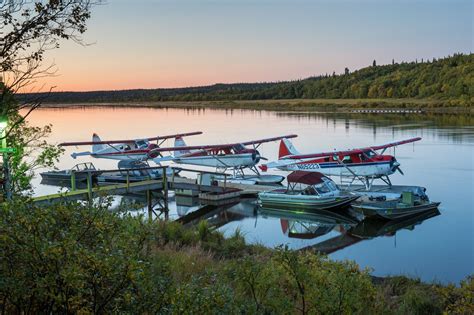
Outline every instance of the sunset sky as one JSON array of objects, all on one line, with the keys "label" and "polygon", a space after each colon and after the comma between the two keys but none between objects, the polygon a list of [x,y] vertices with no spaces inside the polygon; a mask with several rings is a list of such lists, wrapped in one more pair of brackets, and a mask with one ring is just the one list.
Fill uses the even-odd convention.
[{"label": "sunset sky", "polygon": [[440,57],[457,52],[468,53],[473,50],[473,5],[471,0],[422,1],[418,0],[395,1],[383,0],[310,1],[300,0],[217,0],[213,1],[197,0],[108,0],[107,4],[95,7],[84,40],[92,45],[82,46],[65,42],[61,48],[48,54],[49,61],[54,61],[58,69],[57,76],[47,80],[45,87],[56,86],[55,91],[74,91],[195,86],[226,82],[250,82],[292,80],[325,73],[342,72],[346,66],[351,70],[367,66],[375,59],[378,64],[390,63],[393,57],[396,61]]}]

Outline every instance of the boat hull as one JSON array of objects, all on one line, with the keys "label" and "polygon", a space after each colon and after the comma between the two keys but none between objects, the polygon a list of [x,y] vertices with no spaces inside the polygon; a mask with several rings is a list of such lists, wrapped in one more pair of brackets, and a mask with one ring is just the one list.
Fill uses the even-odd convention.
[{"label": "boat hull", "polygon": [[[71,173],[68,173],[60,171],[54,172],[45,172],[40,174],[43,180],[48,181],[71,181]],[[79,182],[82,181],[86,181],[87,179],[87,174],[85,173],[77,173],[79,174],[75,174],[75,180]]]},{"label": "boat hull", "polygon": [[377,202],[369,203],[352,204],[352,208],[363,213],[367,217],[378,217],[390,220],[406,218],[412,216],[428,211],[435,209],[437,209],[440,204],[439,202],[430,202],[412,206],[402,206],[398,203]]},{"label": "boat hull", "polygon": [[[128,176],[128,177],[121,172],[103,174],[103,175],[97,177],[98,184],[107,183],[117,183],[136,182],[148,180],[158,180],[163,178],[163,172],[161,169],[150,175],[145,175],[141,176],[133,175]],[[168,177],[172,176],[174,171],[175,176],[179,174],[179,170],[175,170],[167,169],[166,173]]]},{"label": "boat hull", "polygon": [[320,210],[330,210],[347,207],[359,197],[351,195],[346,196],[322,197],[302,195],[291,195],[279,193],[266,192],[259,194],[259,201],[262,207],[273,207],[291,209],[302,209],[309,210],[313,209]]}]

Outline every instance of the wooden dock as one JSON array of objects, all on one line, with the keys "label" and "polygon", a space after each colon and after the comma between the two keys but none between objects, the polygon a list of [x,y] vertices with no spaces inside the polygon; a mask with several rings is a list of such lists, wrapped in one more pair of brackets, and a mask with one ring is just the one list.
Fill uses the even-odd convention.
[{"label": "wooden dock", "polygon": [[[148,169],[162,168],[165,175],[160,179],[151,179],[135,182],[131,181],[127,170],[126,182],[114,184],[98,186],[93,185],[92,176],[93,171],[102,173],[111,172],[116,172],[116,170],[85,171],[88,173],[87,180],[87,188],[83,189],[76,189],[76,180],[74,172],[71,176],[71,189],[65,192],[35,197],[33,199],[34,203],[41,204],[69,201],[84,200],[92,202],[94,198],[116,195],[120,195],[142,193],[146,195],[149,217],[151,220],[153,213],[157,218],[163,213],[167,219],[168,213],[168,194],[170,190],[181,192],[191,192],[191,194],[198,194],[202,199],[206,198],[211,201],[216,202],[224,201],[227,199],[235,201],[235,198],[252,196],[256,196],[259,192],[273,190],[274,186],[253,185],[245,184],[231,183],[226,180],[227,175],[224,176],[224,181],[216,181],[204,184],[197,179],[176,176],[174,170],[171,177],[166,175],[166,167],[149,167]],[[178,168],[174,168],[176,169],[204,174],[217,174],[222,176],[222,173],[209,172]]]},{"label": "wooden dock", "polygon": [[36,197],[32,198],[35,203],[43,203],[68,200],[85,200],[108,195],[119,195],[129,193],[143,192],[149,190],[162,190],[164,186],[162,180],[146,180],[146,181],[123,183],[124,184],[115,184],[104,186],[99,186],[82,189],[71,190],[66,192],[58,193]]}]

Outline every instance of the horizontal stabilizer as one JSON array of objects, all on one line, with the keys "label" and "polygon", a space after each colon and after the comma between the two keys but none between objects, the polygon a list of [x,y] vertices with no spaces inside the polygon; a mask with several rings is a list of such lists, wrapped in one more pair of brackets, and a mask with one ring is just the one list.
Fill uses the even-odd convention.
[{"label": "horizontal stabilizer", "polygon": [[79,156],[89,156],[93,154],[89,151],[87,151],[85,152],[72,153],[71,156],[74,160],[75,159]]},{"label": "horizontal stabilizer", "polygon": [[295,164],[301,161],[299,160],[291,159],[293,160],[282,160],[271,162],[270,163],[261,165],[260,170],[261,168],[264,172],[265,171],[270,168],[279,168]]},{"label": "horizontal stabilizer", "polygon": [[170,161],[174,161],[180,159],[173,156],[165,156],[163,157],[158,157],[153,159],[154,162],[158,164],[162,162]]}]

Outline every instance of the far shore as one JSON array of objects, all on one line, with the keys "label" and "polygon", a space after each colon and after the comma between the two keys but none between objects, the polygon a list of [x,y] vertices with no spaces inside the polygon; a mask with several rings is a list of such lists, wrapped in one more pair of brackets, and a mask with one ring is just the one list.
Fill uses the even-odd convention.
[{"label": "far shore", "polygon": [[279,99],[275,100],[243,100],[221,101],[176,101],[108,102],[68,103],[49,103],[45,102],[41,107],[48,108],[56,108],[87,107],[92,106],[99,107],[103,106],[126,107],[178,108],[182,108],[197,109],[201,108],[218,109],[238,109],[261,110],[284,111],[323,112],[349,112],[363,110],[397,110],[436,113],[473,113],[473,104],[466,104],[466,102],[449,100],[413,99]]}]

